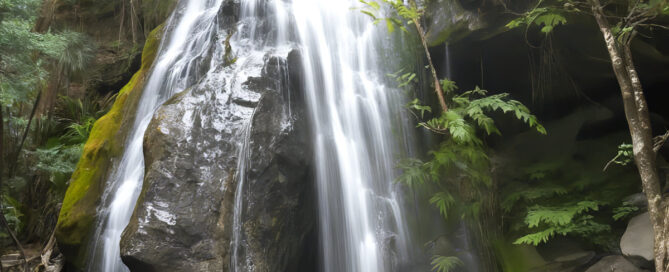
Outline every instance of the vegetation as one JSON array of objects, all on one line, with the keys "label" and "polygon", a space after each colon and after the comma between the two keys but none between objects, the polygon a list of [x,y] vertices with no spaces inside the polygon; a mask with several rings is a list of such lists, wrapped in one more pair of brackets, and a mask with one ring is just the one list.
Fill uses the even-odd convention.
[{"label": "vegetation", "polygon": [[[398,163],[401,174],[396,181],[414,190],[430,194],[425,200],[448,226],[462,223],[472,232],[475,250],[485,263],[496,257],[523,258],[519,252],[493,253],[492,246],[507,249],[513,244],[534,247],[548,243],[561,236],[577,238],[580,243],[605,252],[619,252],[619,236],[630,217],[645,211],[643,206],[625,201],[631,192],[638,192],[640,185],[630,180],[641,181],[655,235],[655,271],[669,272],[669,199],[661,182],[657,157],[669,134],[653,137],[648,106],[631,50],[632,44],[641,36],[651,38],[657,29],[668,30],[669,3],[665,0],[533,0],[521,10],[509,10],[510,1],[494,1],[507,8],[503,25],[506,30],[519,29],[527,36],[531,32],[547,40],[564,25],[570,24],[575,16],[588,15],[601,34],[612,68],[619,85],[630,136],[612,142],[596,139],[578,146],[578,150],[564,157],[545,155],[539,160],[525,161],[521,158],[513,158],[511,170],[497,169],[491,143],[499,139],[506,124],[517,123],[537,136],[548,133],[518,95],[488,91],[472,83],[462,90],[451,79],[438,76],[438,60],[433,58],[427,35],[424,4],[415,0],[358,0],[364,7],[358,10],[386,29],[413,38],[425,69],[404,69],[388,76],[415,98],[405,108],[416,120],[417,128],[427,131],[437,142],[429,151]],[[96,210],[112,158],[122,152],[127,124],[134,119],[132,110],[138,102],[144,82],[157,53],[162,33],[161,23],[176,4],[174,0],[126,0],[111,2],[84,0],[0,0],[0,248],[10,248],[12,243],[26,258],[22,243],[40,244],[50,237],[58,237],[62,252],[80,250],[95,220]],[[146,42],[138,71],[128,72],[129,82],[115,95],[99,90],[85,90],[69,94],[71,79],[83,77],[98,52],[114,47],[119,51],[131,49],[123,54],[136,56],[142,42]],[[77,11],[73,20],[96,19],[97,13],[112,14],[119,24],[103,40],[102,50],[93,46],[97,39],[52,23],[56,16],[42,14],[59,8]],[[446,252],[437,252],[429,260],[432,271],[445,272],[465,269],[465,260]],[[224,47],[224,66],[238,61],[230,46],[232,33],[219,45]],[[519,271],[530,268],[503,262],[489,266]],[[86,4],[95,6],[94,11],[79,13]],[[67,260],[74,266],[83,265],[83,260]],[[424,87],[430,91],[428,99],[419,92]],[[132,66],[135,58],[130,57],[123,65]]]},{"label": "vegetation", "polygon": [[635,161],[648,202],[650,216],[655,235],[655,271],[669,271],[669,199],[662,196],[660,180],[656,160],[658,149],[667,138],[660,137],[656,142],[653,138],[649,112],[642,85],[635,66],[630,46],[642,28],[668,28],[660,24],[656,24],[652,21],[659,16],[669,15],[669,4],[662,0],[636,1],[608,1],[603,4],[600,0],[589,0],[585,1],[571,0],[562,0],[558,1],[538,1],[536,6],[508,24],[510,28],[536,25],[541,27],[541,31],[548,34],[558,25],[568,23],[564,14],[571,13],[586,13],[593,16],[603,36],[612,65],[613,70],[619,84],[629,129],[632,139],[632,147]]},{"label": "vegetation", "polygon": [[[37,31],[35,27],[43,0],[0,0],[0,223],[0,245],[6,246],[5,238],[10,237],[25,259],[25,254],[20,239],[30,242],[48,239],[54,228],[59,204],[91,128],[92,122],[108,109],[111,96],[102,97],[95,94],[77,98],[59,95],[67,86],[69,78],[83,70],[92,59],[94,50],[89,39],[85,35],[70,31]],[[35,200],[27,203],[26,198]]]},{"label": "vegetation", "polygon": [[[55,232],[63,251],[70,253],[69,256],[79,256],[79,252],[69,252],[70,250],[77,251],[84,242],[85,236],[93,225],[97,210],[96,203],[101,196],[111,159],[122,152],[128,124],[134,121],[133,111],[127,109],[134,109],[138,102],[149,70],[156,56],[162,34],[163,27],[159,26],[150,33],[142,54],[142,65],[129,82],[123,87],[115,98],[109,110],[92,124],[88,139],[83,147],[83,152],[70,179],[68,187],[63,200]],[[70,259],[69,262],[83,268],[85,260]]]},{"label": "vegetation", "polygon": [[[447,220],[454,217],[478,226],[481,236],[488,236],[479,223],[485,211],[491,204],[489,194],[493,185],[487,146],[484,140],[488,135],[502,135],[490,113],[497,111],[510,114],[543,134],[547,132],[527,107],[520,102],[509,98],[509,94],[505,93],[492,95],[478,87],[469,91],[459,92],[455,82],[448,79],[439,79],[431,57],[424,31],[420,23],[422,12],[413,0],[406,6],[403,1],[383,0],[396,13],[396,17],[384,18],[377,15],[382,8],[378,3],[371,1],[360,1],[370,7],[361,11],[372,17],[376,22],[385,21],[389,31],[393,32],[396,26],[407,32],[403,19],[409,25],[414,25],[422,44],[428,64],[426,67],[434,79],[433,87],[438,99],[441,111],[434,111],[417,99],[406,105],[418,121],[418,125],[444,137],[436,149],[429,152],[426,160],[414,158],[398,164],[403,173],[397,180],[413,188],[428,187],[428,191],[434,192],[429,202],[437,207],[443,217]],[[437,271],[451,271],[463,263],[455,256],[434,256],[432,264]],[[399,87],[412,88],[417,74],[412,72],[404,73],[400,72],[390,75],[397,80]],[[426,119],[426,113],[433,117]]]},{"label": "vegetation", "polygon": [[[525,162],[514,171],[503,175],[510,179],[503,181],[501,207],[505,216],[506,233],[515,239],[515,244],[537,245],[548,242],[556,236],[571,236],[607,251],[612,251],[618,246],[610,241],[616,241],[613,226],[618,219],[628,216],[638,211],[638,207],[625,203],[624,198],[635,188],[631,180],[635,179],[629,168],[615,168],[604,174],[596,167],[601,164],[602,156],[587,155],[594,152],[602,154],[606,145],[586,142],[573,154],[568,157],[581,159],[564,159],[550,158],[545,161]],[[597,145],[602,148],[592,148]]]}]

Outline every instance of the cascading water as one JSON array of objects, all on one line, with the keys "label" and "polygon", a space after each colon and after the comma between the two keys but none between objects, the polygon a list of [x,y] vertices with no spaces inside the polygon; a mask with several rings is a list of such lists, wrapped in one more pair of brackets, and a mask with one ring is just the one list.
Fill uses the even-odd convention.
[{"label": "cascading water", "polygon": [[303,78],[310,109],[314,134],[317,183],[324,271],[395,271],[399,264],[407,262],[410,254],[408,237],[394,180],[394,170],[395,156],[404,152],[395,139],[392,122],[400,112],[404,103],[398,90],[386,87],[388,68],[392,69],[394,56],[386,52],[393,52],[386,29],[375,25],[371,20],[354,9],[360,5],[359,1],[349,0],[292,0],[292,13],[299,44],[302,51],[304,70]]},{"label": "cascading water", "polygon": [[[391,49],[386,30],[378,26],[353,8],[359,5],[359,0],[293,0],[289,2],[278,0],[248,0],[241,3],[242,26],[248,29],[244,32],[247,40],[256,40],[257,46],[291,47],[296,45],[301,51],[303,66],[302,80],[311,114],[315,147],[315,162],[321,231],[322,265],[323,271],[396,271],[399,264],[409,262],[410,244],[395,186],[393,182],[395,156],[406,151],[396,141],[392,124],[405,102],[398,91],[386,87],[386,76],[394,61],[383,57],[383,52]],[[238,187],[235,208],[232,271],[238,271],[247,264],[239,265],[240,238],[240,216],[242,187]],[[261,17],[271,22],[270,39],[258,39],[259,29],[268,27],[257,25]],[[238,186],[243,186],[243,174],[238,176]],[[400,135],[401,139],[406,141],[406,135]]]},{"label": "cascading water", "polygon": [[[165,38],[144,90],[123,158],[111,179],[103,200],[107,205],[92,246],[94,251],[89,270],[110,272],[127,271],[119,256],[119,239],[133,211],[144,177],[143,137],[156,109],[174,94],[196,85],[208,85],[233,91],[215,99],[221,99],[220,107],[230,107],[226,112],[240,119],[238,126],[227,128],[233,130],[238,147],[237,186],[235,192],[232,235],[230,247],[230,268],[236,272],[253,270],[253,266],[246,254],[242,212],[244,206],[245,172],[254,163],[249,161],[248,139],[251,128],[252,108],[236,107],[226,104],[234,95],[253,96],[250,100],[257,100],[258,94],[246,94],[243,79],[262,76],[261,69],[269,55],[276,54],[285,57],[292,48],[299,47],[303,69],[301,79],[310,113],[314,142],[314,159],[320,219],[321,268],[325,271],[398,271],[400,266],[410,261],[410,243],[402,212],[401,193],[396,189],[394,165],[397,155],[406,152],[407,135],[398,135],[398,131],[405,131],[397,121],[404,101],[400,92],[391,88],[386,76],[395,67],[392,44],[385,29],[376,25],[361,13],[351,9],[361,4],[356,0],[241,0],[238,29],[227,45],[221,43],[222,38],[231,34],[219,26],[220,8],[224,0],[182,0],[166,26]],[[226,46],[234,48],[234,63],[227,68],[220,60],[228,58]],[[291,116],[290,105],[285,105],[283,115]]]},{"label": "cascading water", "polygon": [[216,19],[222,0],[190,0],[180,2],[175,12],[166,26],[165,38],[161,44],[158,56],[153,66],[136,112],[135,122],[130,132],[123,157],[109,182],[109,188],[103,196],[108,205],[104,210],[92,246],[92,258],[87,268],[91,271],[114,272],[128,270],[121,261],[119,243],[122,233],[129,221],[141,188],[144,174],[143,137],[156,109],[174,94],[180,92],[199,79],[197,75],[211,47],[211,36],[215,34]]}]

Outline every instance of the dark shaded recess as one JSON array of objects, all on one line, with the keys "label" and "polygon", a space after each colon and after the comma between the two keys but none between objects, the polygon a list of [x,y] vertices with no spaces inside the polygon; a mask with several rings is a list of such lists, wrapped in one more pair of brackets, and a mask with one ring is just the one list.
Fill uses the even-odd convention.
[{"label": "dark shaded recess", "polygon": [[[100,80],[96,86],[93,86],[98,93],[102,94],[115,93],[119,92],[132,77],[141,67],[141,51],[138,50],[131,53],[131,55],[125,60],[121,60],[120,62],[126,61],[123,63],[118,63],[116,65],[101,66],[101,76]],[[115,51],[111,54],[117,54]]]},{"label": "dark shaded recess", "polygon": [[[602,36],[591,17],[568,17],[569,25],[557,26],[548,38],[535,27],[527,31],[523,28],[503,32],[491,38],[482,40],[475,36],[467,37],[450,45],[451,77],[463,91],[479,86],[493,94],[507,91],[515,99],[524,103],[545,123],[558,119],[581,107],[603,106],[615,113],[613,118],[586,125],[579,135],[579,139],[594,138],[615,131],[627,130],[627,126],[619,89]],[[666,104],[669,81],[669,31],[656,29],[642,32],[632,46],[635,64],[642,82],[651,113],[655,135],[664,133],[669,126],[669,108]],[[525,130],[524,126],[509,116],[499,115],[498,125],[506,137]],[[446,45],[431,48],[440,76],[446,76]],[[493,145],[497,142],[493,137]]]},{"label": "dark shaded recess", "polygon": [[129,256],[122,256],[122,260],[124,264],[136,271],[151,272],[159,272],[151,265],[147,264],[144,262],[136,259],[136,258]]}]

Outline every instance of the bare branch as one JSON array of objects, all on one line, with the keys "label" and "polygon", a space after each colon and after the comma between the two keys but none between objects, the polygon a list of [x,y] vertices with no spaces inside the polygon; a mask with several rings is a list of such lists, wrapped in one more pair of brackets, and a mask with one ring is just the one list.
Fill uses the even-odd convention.
[{"label": "bare branch", "polygon": [[657,154],[662,147],[669,138],[669,129],[664,135],[658,136],[653,139],[654,140],[653,151]]}]

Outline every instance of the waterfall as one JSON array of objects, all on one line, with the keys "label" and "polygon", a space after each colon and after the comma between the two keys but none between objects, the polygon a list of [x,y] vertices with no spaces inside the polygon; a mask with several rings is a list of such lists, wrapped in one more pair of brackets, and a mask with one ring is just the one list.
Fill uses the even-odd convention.
[{"label": "waterfall", "polygon": [[198,80],[198,74],[202,61],[212,46],[211,41],[216,29],[216,19],[222,0],[190,0],[181,2],[165,27],[166,33],[160,47],[158,56],[152,68],[137,108],[134,124],[130,131],[122,159],[110,177],[108,189],[103,196],[103,203],[109,203],[103,208],[101,218],[98,223],[98,228],[91,245],[92,257],[88,265],[88,271],[116,272],[129,270],[121,261],[119,244],[122,233],[129,221],[142,186],[144,173],[143,138],[155,110],[174,94],[180,92]]},{"label": "waterfall", "polygon": [[[354,8],[361,4],[356,0],[264,0],[247,0],[241,2],[241,16],[244,39],[255,41],[257,47],[286,47],[297,46],[301,52],[303,66],[302,79],[311,116],[315,155],[314,159],[319,207],[322,271],[396,271],[399,264],[410,262],[410,242],[397,186],[394,182],[395,175],[394,164],[398,154],[406,153],[407,135],[397,135],[399,131],[406,131],[391,121],[406,120],[398,117],[405,102],[399,90],[392,88],[386,75],[395,66],[392,44],[386,29],[378,26]],[[240,213],[244,182],[241,173],[236,192],[232,267],[235,272],[250,264],[238,265],[241,250]]]},{"label": "waterfall", "polygon": [[[223,0],[184,0],[179,2],[165,29],[165,35],[138,106],[136,118],[121,161],[110,177],[108,189],[103,196],[104,209],[91,247],[93,251],[88,270],[106,272],[127,271],[119,256],[119,239],[133,212],[144,176],[143,137],[155,111],[173,95],[198,84],[208,84],[214,87],[224,84],[232,93],[223,96],[223,100],[231,99],[228,95],[245,95],[242,79],[260,76],[265,58],[272,54],[285,56],[294,48],[299,48],[302,64],[301,83],[310,115],[314,147],[314,165],[319,213],[321,266],[323,271],[348,271],[355,272],[398,271],[411,260],[411,244],[403,213],[402,193],[394,180],[397,174],[394,165],[399,155],[407,153],[409,140],[405,120],[401,113],[405,100],[385,74],[396,72],[398,55],[387,30],[352,8],[361,4],[356,0],[242,0],[240,4],[239,21],[230,43],[235,53],[234,64],[227,68],[221,62],[226,45],[220,42],[229,34],[219,26],[220,10]],[[252,270],[253,266],[245,256],[245,236],[243,232],[243,215],[246,171],[252,167],[253,162],[249,160],[249,136],[251,132],[252,108],[231,107],[226,112],[238,111],[240,127],[228,128],[237,131],[235,138],[238,145],[238,159],[232,228],[230,267],[235,272]],[[284,106],[284,116],[291,116],[289,104]],[[287,81],[287,71],[281,71]],[[230,107],[223,101],[220,107]]]},{"label": "waterfall", "polygon": [[356,0],[292,0],[292,11],[299,45],[302,50],[304,70],[303,78],[315,139],[315,162],[320,219],[322,254],[322,266],[325,271],[359,271],[368,272],[397,270],[396,264],[406,262],[409,255],[409,242],[396,186],[394,166],[396,155],[404,152],[396,138],[391,120],[396,120],[404,103],[398,90],[392,88],[387,79],[388,68],[393,66],[394,52],[386,28],[375,25],[370,19],[354,9],[361,4]]}]

